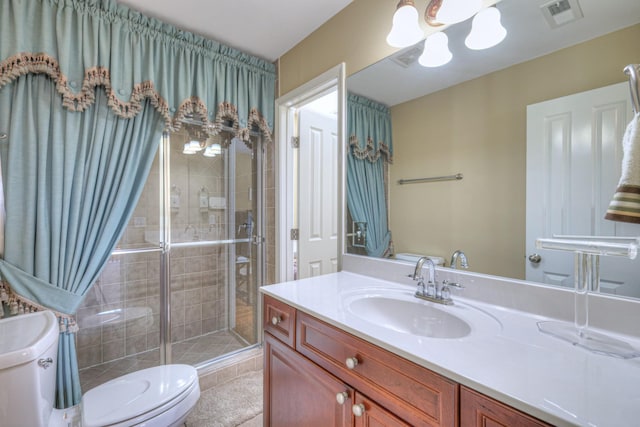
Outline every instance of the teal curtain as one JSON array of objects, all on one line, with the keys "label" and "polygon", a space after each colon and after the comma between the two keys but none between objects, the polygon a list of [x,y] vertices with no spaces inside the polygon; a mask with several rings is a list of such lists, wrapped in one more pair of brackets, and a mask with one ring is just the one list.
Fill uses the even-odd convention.
[{"label": "teal curtain", "polygon": [[250,129],[256,127],[261,131],[266,141],[270,141],[274,115],[275,73],[274,64],[145,16],[111,0],[1,0],[0,8],[0,88],[17,77],[29,73],[46,73],[53,79],[66,107],[72,110],[84,111],[93,101],[93,88],[98,85],[105,88],[110,107],[121,117],[130,118],[140,113],[146,98],[163,117],[167,130],[177,130],[185,116],[197,114],[203,120],[210,135],[219,132],[221,123],[229,121],[240,138],[248,142]]},{"label": "teal curtain", "polygon": [[6,212],[4,227],[4,259],[0,260],[0,298],[12,314],[35,309],[54,309],[61,321],[58,367],[57,405],[61,408],[77,404],[81,398],[75,351],[75,312],[82,299],[97,278],[120,237],[138,199],[156,151],[162,129],[177,131],[185,118],[193,116],[203,121],[205,132],[215,136],[223,124],[232,126],[237,137],[248,142],[250,130],[259,129],[265,141],[270,141],[274,114],[275,66],[266,61],[149,18],[111,0],[1,0],[0,5],[0,134],[9,136],[0,140],[4,201]]},{"label": "teal curtain", "polygon": [[347,161],[347,205],[353,221],[367,223],[365,250],[369,256],[381,257],[387,254],[391,241],[391,233],[388,227],[388,217],[385,187],[385,162],[392,163],[391,117],[388,107],[364,97],[353,94],[348,94],[347,105],[347,123],[349,139],[349,149]]},{"label": "teal curtain", "polygon": [[73,318],[65,316],[74,314],[86,293],[95,282],[124,231],[145,183],[162,135],[162,117],[148,104],[142,112],[132,119],[119,118],[109,109],[107,97],[102,89],[95,90],[95,102],[81,114],[65,109],[53,82],[44,75],[26,75],[0,90],[0,129],[9,136],[0,142],[6,215],[4,259],[0,260],[0,272],[20,298],[14,304],[52,309],[61,314],[61,331],[58,356],[57,405],[63,408],[78,403],[81,397],[76,359]]}]

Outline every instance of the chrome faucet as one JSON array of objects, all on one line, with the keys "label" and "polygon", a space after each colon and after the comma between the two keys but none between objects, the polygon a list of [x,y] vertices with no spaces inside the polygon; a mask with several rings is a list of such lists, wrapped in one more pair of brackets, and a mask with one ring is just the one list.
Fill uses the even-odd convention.
[{"label": "chrome faucet", "polygon": [[414,273],[412,277],[414,281],[420,281],[423,279],[422,274],[422,268],[424,263],[428,258],[424,256],[423,256],[418,259],[418,260],[415,267]]},{"label": "chrome faucet", "polygon": [[[421,257],[417,261],[413,276],[413,280],[418,281],[418,286],[415,297],[437,303],[448,305],[452,305],[453,301],[450,297],[450,291],[446,281],[439,285],[435,278],[435,264],[429,257]],[[427,263],[429,270],[429,277],[426,286],[423,281],[422,270],[424,263]]]},{"label": "chrome faucet", "polygon": [[452,255],[450,263],[450,268],[455,269],[457,269],[457,263],[458,257],[460,260],[460,264],[461,268],[466,269],[468,269],[468,263],[465,253],[460,250],[456,250]]}]

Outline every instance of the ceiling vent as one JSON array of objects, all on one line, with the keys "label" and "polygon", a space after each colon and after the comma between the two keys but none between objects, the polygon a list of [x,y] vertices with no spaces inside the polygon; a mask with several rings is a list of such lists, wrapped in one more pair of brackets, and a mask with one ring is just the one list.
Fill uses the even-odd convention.
[{"label": "ceiling vent", "polygon": [[390,57],[391,60],[399,65],[404,68],[408,68],[410,66],[414,63],[417,62],[423,50],[424,42],[419,42],[419,43],[407,49],[401,51],[394,55]]},{"label": "ceiling vent", "polygon": [[547,22],[551,29],[570,23],[583,17],[583,14],[577,0],[561,0],[557,1],[556,0],[543,4],[540,8]]}]

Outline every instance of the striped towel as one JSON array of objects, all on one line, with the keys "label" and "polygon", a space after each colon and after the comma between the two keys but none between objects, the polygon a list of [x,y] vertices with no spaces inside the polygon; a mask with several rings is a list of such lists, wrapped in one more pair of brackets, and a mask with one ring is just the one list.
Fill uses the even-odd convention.
[{"label": "striped towel", "polygon": [[623,156],[621,177],[616,191],[605,215],[605,219],[624,222],[635,223],[640,223],[640,111],[634,117],[628,125],[623,138]]}]

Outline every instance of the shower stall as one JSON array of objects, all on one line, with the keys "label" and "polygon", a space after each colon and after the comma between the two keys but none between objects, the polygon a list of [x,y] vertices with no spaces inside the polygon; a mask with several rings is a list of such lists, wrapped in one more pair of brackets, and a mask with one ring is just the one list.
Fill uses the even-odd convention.
[{"label": "shower stall", "polygon": [[262,140],[259,134],[252,134],[248,143],[233,137],[232,129],[226,128],[214,137],[206,135],[196,122],[185,122],[179,132],[164,135],[141,197],[125,232],[98,280],[78,311],[77,353],[82,387],[86,390],[128,372],[164,363],[183,363],[203,367],[229,355],[259,345],[258,287],[263,281],[265,266],[263,242],[265,158]]}]

